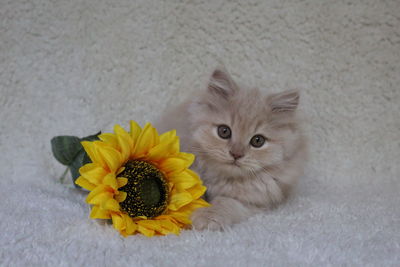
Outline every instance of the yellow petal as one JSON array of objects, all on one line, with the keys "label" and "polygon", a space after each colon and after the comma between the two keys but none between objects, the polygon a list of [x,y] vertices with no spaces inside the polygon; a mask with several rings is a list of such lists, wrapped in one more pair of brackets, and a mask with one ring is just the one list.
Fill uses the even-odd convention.
[{"label": "yellow petal", "polygon": [[89,200],[90,202],[92,198],[101,193],[106,192],[113,192],[111,191],[112,189],[105,185],[101,184],[102,185],[98,185],[96,188],[92,189],[92,190],[87,197],[86,201],[89,203]]},{"label": "yellow petal", "polygon": [[101,156],[98,152],[95,146],[95,142],[87,141],[82,141],[81,143],[89,157],[93,163],[96,163],[103,167],[105,167],[106,166],[104,161]]},{"label": "yellow petal", "polygon": [[[113,194],[109,192],[102,192],[89,199],[91,200],[86,201],[90,204],[97,205],[103,205],[108,202],[108,200],[113,199]],[[101,207],[104,208],[103,206]]]},{"label": "yellow petal", "polygon": [[84,188],[90,191],[94,189],[96,186],[96,185],[91,183],[86,179],[81,176],[76,180],[75,179],[75,183],[83,188]]},{"label": "yellow petal", "polygon": [[166,220],[171,221],[171,222],[176,224],[178,222],[175,219],[170,216],[169,217],[169,212],[165,212],[167,213],[160,215],[155,218],[157,220],[161,220],[159,221]]},{"label": "yellow petal", "polygon": [[201,198],[198,199],[192,202],[192,208],[196,208],[195,209],[203,207],[208,207],[212,205],[203,199]]},{"label": "yellow petal", "polygon": [[159,221],[155,220],[139,220],[141,221],[137,221],[137,224],[141,226],[145,227],[149,229],[156,230],[160,228],[160,226],[161,226]]},{"label": "yellow petal", "polygon": [[155,128],[149,123],[147,123],[138,137],[135,145],[135,149],[134,156],[137,157],[141,157],[147,154],[151,148],[159,144],[159,137],[157,132]]},{"label": "yellow petal", "polygon": [[169,201],[168,209],[174,210],[175,211],[189,203],[193,200],[193,198],[191,194],[187,192],[182,192],[180,193],[173,193],[170,198],[170,203]]},{"label": "yellow petal", "polygon": [[126,161],[129,157],[133,148],[133,143],[132,139],[128,133],[120,126],[119,125],[115,125],[114,129],[118,142],[123,161]]},{"label": "yellow petal", "polygon": [[128,183],[128,179],[123,177],[117,177],[118,188],[120,188],[124,186]]},{"label": "yellow petal", "polygon": [[[172,130],[171,130],[160,135],[160,143],[169,142],[169,140],[174,139],[176,136],[176,130],[174,129]],[[179,152],[178,150],[177,152]]]},{"label": "yellow petal", "polygon": [[162,228],[162,232],[160,233],[165,234],[170,233],[179,234],[180,230],[179,226],[174,223],[170,220],[162,220],[158,221],[160,222]]},{"label": "yellow petal", "polygon": [[201,198],[198,199],[193,201],[187,205],[178,210],[180,211],[178,212],[191,213],[195,210],[199,208],[202,208],[211,206],[212,205],[203,199]]},{"label": "yellow petal", "polygon": [[186,212],[188,213],[177,211],[171,211],[168,215],[175,219],[179,222],[185,225],[191,224],[191,219],[190,221],[189,215],[192,213]]},{"label": "yellow petal", "polygon": [[167,147],[166,148],[168,152],[170,155],[174,155],[179,153],[180,147],[179,137],[177,136],[176,135],[176,130],[172,130],[170,131],[165,133],[160,136],[160,143],[166,144]]},{"label": "yellow petal", "polygon": [[97,206],[93,206],[90,214],[90,218],[95,219],[111,219],[110,212],[106,210],[104,210]]},{"label": "yellow petal", "polygon": [[161,142],[156,146],[151,149],[148,154],[145,158],[145,160],[154,161],[158,161],[166,157],[177,155],[177,151],[179,151],[179,139],[176,135],[175,137],[169,140],[162,142]]},{"label": "yellow petal", "polygon": [[134,144],[136,144],[137,139],[139,136],[142,130],[140,126],[134,121],[131,120],[130,123],[130,135]]},{"label": "yellow petal", "polygon": [[201,184],[201,180],[199,178],[197,174],[189,169],[185,170],[185,171],[178,173],[169,176],[170,180],[171,181],[178,187],[183,189],[187,189],[192,187],[198,184]]},{"label": "yellow petal", "polygon": [[137,231],[141,233],[147,237],[151,237],[154,236],[155,232],[154,230],[150,229],[147,228],[140,225],[138,225],[138,227]]},{"label": "yellow petal", "polygon": [[98,152],[101,156],[104,161],[110,172],[116,173],[116,172],[121,166],[123,162],[122,159],[121,155],[119,151],[111,147],[101,144],[103,143],[98,142],[94,142],[95,145]]},{"label": "yellow petal", "polygon": [[106,143],[117,149],[119,147],[117,138],[115,134],[109,133],[103,133],[98,136],[100,140],[101,140]]},{"label": "yellow petal", "polygon": [[128,216],[130,215],[124,214],[123,215],[125,220],[126,226],[126,233],[129,235],[133,234],[137,229],[138,227],[133,221],[131,217]]},{"label": "yellow petal", "polygon": [[174,174],[179,173],[186,169],[188,166],[188,162],[185,160],[181,158],[177,158],[173,157],[175,158],[168,158],[160,163],[160,169],[166,173],[171,175]]},{"label": "yellow petal", "polygon": [[202,208],[210,206],[210,204],[204,200],[202,199],[197,199],[182,207],[177,211],[173,211],[169,212],[169,215],[178,221],[186,225],[191,224],[191,222],[190,217],[194,210],[199,209],[197,208]]},{"label": "yellow petal", "polygon": [[112,221],[114,228],[120,231],[120,232],[125,229],[125,227],[124,220],[120,214],[116,214],[114,213],[110,216],[112,217]]},{"label": "yellow petal", "polygon": [[188,153],[180,152],[178,156],[180,158],[185,159],[183,160],[187,161],[188,167],[194,162],[195,158],[194,154]]},{"label": "yellow petal", "polygon": [[79,171],[82,177],[83,177],[90,182],[97,185],[101,183],[105,175],[106,177],[107,173],[103,168],[96,164],[92,163],[87,163],[89,164],[86,164],[79,169]]},{"label": "yellow petal", "polygon": [[192,195],[193,199],[197,199],[201,197],[206,191],[207,188],[204,186],[200,184],[198,184],[186,190],[188,192]]},{"label": "yellow petal", "polygon": [[132,219],[136,222],[142,220],[147,220],[147,217],[145,216],[138,216]]},{"label": "yellow petal", "polygon": [[119,189],[118,188],[118,185],[117,180],[114,173],[110,173],[106,175],[103,180],[103,184],[108,185],[115,190]]},{"label": "yellow petal", "polygon": [[127,193],[123,191],[118,191],[120,192],[113,197],[120,203],[123,202],[126,198],[127,197]]},{"label": "yellow petal", "polygon": [[116,173],[118,175],[124,171],[125,169],[125,167],[120,167]]},{"label": "yellow petal", "polygon": [[118,201],[113,198],[109,198],[105,203],[104,201],[102,208],[106,210],[117,211],[117,212],[120,211],[120,206],[118,202]]}]

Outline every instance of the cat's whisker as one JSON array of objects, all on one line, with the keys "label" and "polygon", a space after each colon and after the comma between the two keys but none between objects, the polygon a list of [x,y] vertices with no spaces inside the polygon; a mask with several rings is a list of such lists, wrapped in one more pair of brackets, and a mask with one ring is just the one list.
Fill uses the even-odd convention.
[{"label": "cat's whisker", "polygon": [[[277,179],[276,175],[272,174],[270,170],[266,167],[264,167],[260,165],[261,170],[271,177],[272,179],[277,180]],[[278,166],[276,166],[273,168],[280,169],[280,167]]]},{"label": "cat's whisker", "polygon": [[209,156],[211,155],[216,158],[221,162],[224,163],[231,163],[231,161],[227,159],[226,158],[226,153],[218,149],[216,149],[213,147],[206,145],[202,146],[204,147],[192,146],[191,145],[190,150],[196,154],[199,155],[205,156]]}]

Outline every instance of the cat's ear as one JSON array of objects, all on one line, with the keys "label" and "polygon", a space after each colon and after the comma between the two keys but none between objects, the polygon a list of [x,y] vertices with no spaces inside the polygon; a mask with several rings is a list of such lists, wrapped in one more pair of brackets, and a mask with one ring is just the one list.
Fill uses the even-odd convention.
[{"label": "cat's ear", "polygon": [[208,92],[216,96],[221,97],[227,100],[230,96],[234,95],[237,89],[237,86],[228,73],[223,67],[218,67],[220,68],[215,69],[210,78],[208,85]]},{"label": "cat's ear", "polygon": [[293,112],[297,109],[299,102],[299,100],[300,96],[298,91],[296,90],[288,90],[290,91],[285,91],[280,93],[274,94],[271,95],[267,97],[267,102],[269,106],[270,106],[273,113],[288,112]]}]

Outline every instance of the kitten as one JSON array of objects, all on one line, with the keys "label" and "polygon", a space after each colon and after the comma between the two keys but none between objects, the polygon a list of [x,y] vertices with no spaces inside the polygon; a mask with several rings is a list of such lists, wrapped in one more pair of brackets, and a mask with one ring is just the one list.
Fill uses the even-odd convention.
[{"label": "kitten", "polygon": [[199,209],[192,214],[193,228],[198,229],[218,230],[242,221],[255,214],[267,210],[283,201],[298,178],[302,174],[306,156],[306,142],[300,128],[300,122],[296,115],[296,111],[299,101],[299,95],[297,91],[291,91],[263,96],[258,89],[245,90],[237,85],[224,69],[216,69],[211,76],[207,88],[197,96],[193,96],[179,107],[167,113],[157,126],[158,129],[167,130],[175,128],[181,139],[182,151],[190,152],[196,155],[196,159],[193,169],[199,173],[207,188],[206,198],[213,206]]}]

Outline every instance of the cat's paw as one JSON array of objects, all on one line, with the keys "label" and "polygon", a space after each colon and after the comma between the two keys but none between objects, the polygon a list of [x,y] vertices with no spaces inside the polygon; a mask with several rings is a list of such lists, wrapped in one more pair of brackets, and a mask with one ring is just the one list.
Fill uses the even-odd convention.
[{"label": "cat's paw", "polygon": [[191,218],[192,220],[192,227],[196,230],[209,230],[214,231],[223,230],[224,228],[224,224],[223,219],[216,215],[212,208],[201,208],[197,210],[194,213]]}]

